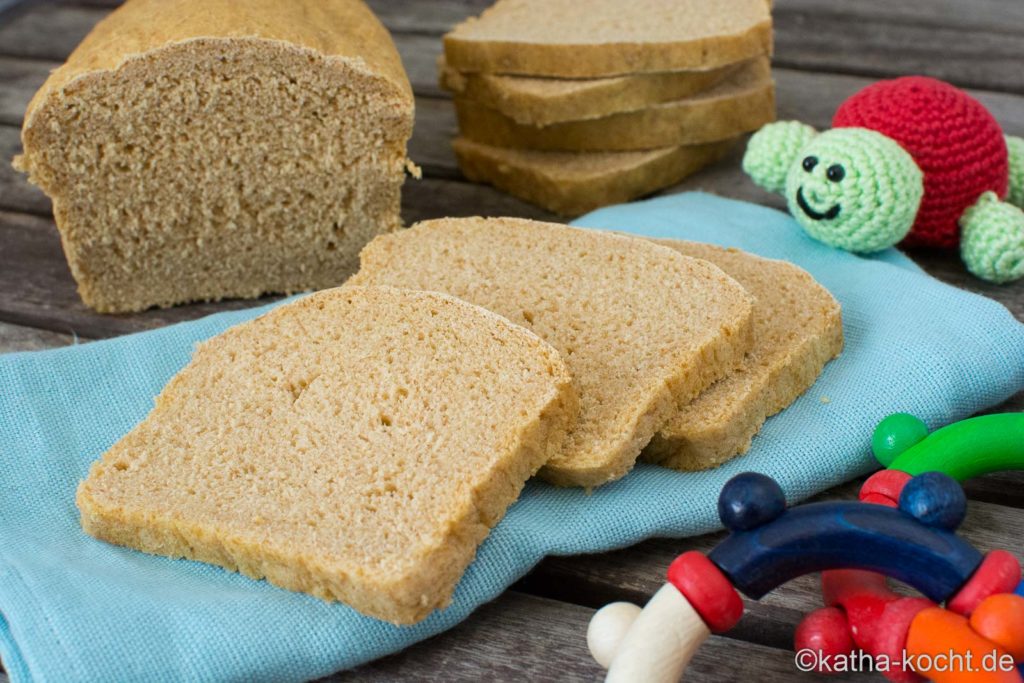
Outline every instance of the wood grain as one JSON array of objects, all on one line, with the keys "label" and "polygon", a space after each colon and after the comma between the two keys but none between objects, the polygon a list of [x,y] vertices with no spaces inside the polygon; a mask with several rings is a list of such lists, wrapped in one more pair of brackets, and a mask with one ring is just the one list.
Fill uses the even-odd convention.
[{"label": "wood grain", "polygon": [[64,334],[31,327],[27,327],[0,322],[0,354],[12,352],[41,350],[66,346],[88,340],[71,333]]},{"label": "wood grain", "polygon": [[[945,78],[973,90],[1011,133],[1024,135],[1024,3],[1004,0],[860,0],[842,3],[831,0],[775,0],[779,117],[798,118],[823,129],[840,101],[878,77],[918,72]],[[47,199],[5,162],[19,149],[18,131],[26,103],[44,79],[117,0],[31,1],[19,12],[7,14],[0,31],[0,352],[62,346],[81,338],[98,338],[152,328],[222,310],[256,305],[251,301],[201,304],[126,316],[99,316],[81,305],[64,261]],[[511,590],[451,631],[392,656],[328,679],[373,681],[596,680],[601,674],[585,649],[584,634],[592,609],[617,598],[643,602],[660,585],[667,563],[684,549],[710,550],[721,534],[689,539],[648,541],[628,549],[603,555],[548,559]],[[392,30],[417,95],[417,121],[409,155],[424,168],[425,180],[408,182],[403,192],[403,216],[406,222],[449,215],[512,215],[551,220],[551,214],[495,190],[462,181],[448,142],[456,129],[451,106],[435,81],[435,60],[440,51],[439,35],[454,23],[485,8],[492,0],[369,0],[372,7]],[[715,637],[701,650],[689,673],[693,681],[804,680],[795,672],[790,651],[793,627],[805,612],[821,604],[816,577],[804,577],[749,605],[748,615],[727,638]],[[1005,544],[1017,549],[1024,532],[1024,473],[999,473],[966,484],[972,502],[963,533],[983,549]],[[997,299],[1024,321],[1024,285],[990,286],[967,275],[955,253],[918,251],[909,254],[938,279]],[[699,189],[782,208],[782,200],[755,187],[740,170],[740,147],[727,160],[664,192]],[[823,498],[852,498],[860,482],[829,491]],[[1024,410],[1024,392],[999,407],[1003,410]],[[882,680],[876,675],[831,680]]]},{"label": "wood grain", "polygon": [[[449,631],[397,654],[322,680],[334,683],[359,681],[384,683],[399,680],[412,682],[431,681],[476,682],[482,680],[552,682],[589,682],[599,680],[603,672],[591,659],[585,645],[586,628],[593,609],[510,591],[480,609],[466,621]],[[817,676],[799,673],[793,663],[793,653],[720,636],[712,636],[697,653],[687,670],[686,680],[710,683],[760,680],[773,681],[801,681],[820,680]],[[832,681],[877,681],[882,677],[854,674],[828,679]]]},{"label": "wood grain", "polygon": [[[838,3],[824,0],[777,0],[773,8],[777,64],[787,67],[882,77],[918,72],[966,85],[1024,94],[1024,71],[1018,67],[1024,59],[1024,21],[1020,3],[992,0],[966,2],[955,0],[907,0],[899,3],[876,0]],[[43,59],[62,59],[116,2],[42,3],[31,12],[15,17],[0,29],[0,44],[6,54]],[[370,0],[370,5],[391,31],[435,38],[466,17],[475,15],[491,4],[490,0],[438,0],[410,3],[397,0]],[[406,61],[410,71],[425,68],[422,61]],[[37,35],[48,35],[47,41],[32,40]]]}]

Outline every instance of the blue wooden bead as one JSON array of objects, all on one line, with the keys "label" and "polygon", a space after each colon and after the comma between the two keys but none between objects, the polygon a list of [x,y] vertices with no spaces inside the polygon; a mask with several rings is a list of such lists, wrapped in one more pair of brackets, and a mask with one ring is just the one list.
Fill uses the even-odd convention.
[{"label": "blue wooden bead", "polygon": [[910,585],[940,604],[958,591],[982,562],[982,553],[947,529],[926,526],[898,509],[856,502],[841,501],[806,504],[789,509],[770,522],[749,530],[734,532],[709,553],[708,557],[729,577],[738,590],[755,600],[795,577],[830,569],[852,568],[877,572]]},{"label": "blue wooden bead", "polygon": [[913,478],[904,486],[899,499],[899,509],[926,525],[954,531],[964,520],[966,513],[966,497],[960,484],[947,475],[937,472],[927,472]]},{"label": "blue wooden bead", "polygon": [[783,513],[786,506],[784,493],[778,483],[769,476],[753,472],[748,472],[734,476],[724,486],[719,496],[718,510],[721,521],[728,529],[741,531],[752,529],[769,522]]}]

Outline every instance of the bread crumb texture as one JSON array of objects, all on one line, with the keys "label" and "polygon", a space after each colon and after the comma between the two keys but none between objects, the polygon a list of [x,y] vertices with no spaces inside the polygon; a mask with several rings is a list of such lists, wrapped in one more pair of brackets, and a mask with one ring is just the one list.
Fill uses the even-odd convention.
[{"label": "bread crumb texture", "polygon": [[620,151],[643,150],[661,147],[699,144],[724,140],[755,130],[775,119],[774,87],[768,60],[753,60],[707,91],[682,99],[654,104],[646,108],[582,120],[568,121],[542,126],[520,124],[499,111],[463,97],[454,98],[461,136],[486,145],[552,151]]},{"label": "bread crumb texture", "polygon": [[733,141],[628,152],[592,152],[586,153],[525,150],[485,145],[460,137],[453,140],[453,147],[461,170],[470,180],[487,183],[560,215],[577,216],[602,206],[628,201],[679,181],[724,156],[733,145]]},{"label": "bread crumb texture", "polygon": [[471,18],[455,27],[444,39],[446,64],[459,71],[579,78],[590,78],[635,73],[709,69],[772,52],[770,1],[766,0],[636,0],[626,3],[615,0],[499,0],[478,17]]},{"label": "bread crumb texture", "polygon": [[242,13],[231,0],[130,0],[97,25],[63,65],[51,75],[29,105],[22,134],[24,153],[15,163],[51,197],[67,260],[86,304],[101,312],[133,311],[190,301],[255,296],[268,292],[291,292],[339,285],[356,267],[358,250],[374,235],[399,228],[400,195],[413,119],[413,95],[389,34],[360,0],[250,0]]},{"label": "bread crumb texture", "polygon": [[413,623],[449,603],[454,587],[487,533],[517,497],[525,481],[560,447],[579,410],[570,375],[555,350],[535,335],[483,309],[441,294],[381,288],[342,287],[320,292],[231,329],[199,346],[191,362],[164,387],[150,415],[102,456],[77,491],[83,529],[95,537],[151,553],[206,561],[290,589],[345,603],[366,614],[400,624]]},{"label": "bread crumb texture", "polygon": [[676,240],[655,240],[660,244],[691,257],[704,259],[715,264],[741,284],[755,299],[753,314],[753,344],[739,368],[713,385],[671,419],[644,450],[643,459],[676,469],[699,470],[714,467],[750,449],[753,437],[767,418],[789,405],[813,384],[828,361],[839,355],[844,344],[840,305],[831,294],[805,271],[787,262],[760,258],[735,249],[726,249],[710,245]]},{"label": "bread crumb texture", "polygon": [[[439,63],[439,84],[456,96],[496,109],[519,124],[541,126],[562,122],[602,118],[616,113],[639,110],[655,104],[694,96],[715,86],[748,66],[750,61],[699,71],[680,71],[634,74],[601,78],[581,79],[540,78],[482,73],[462,73],[451,68],[441,59]],[[756,59],[767,61],[767,56]]]},{"label": "bread crumb texture", "polygon": [[361,269],[351,282],[363,285],[383,285],[442,291],[485,307],[538,334],[559,351],[573,377],[581,405],[579,421],[562,450],[541,470],[541,476],[556,484],[593,487],[621,477],[631,469],[642,448],[678,409],[734,367],[748,347],[752,302],[743,289],[717,267],[642,239],[514,218],[473,218],[429,220],[395,234],[378,237],[361,252]]}]

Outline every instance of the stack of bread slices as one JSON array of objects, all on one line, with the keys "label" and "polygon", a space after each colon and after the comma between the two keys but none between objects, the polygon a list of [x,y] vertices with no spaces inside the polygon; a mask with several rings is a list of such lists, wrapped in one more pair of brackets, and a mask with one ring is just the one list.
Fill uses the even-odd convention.
[{"label": "stack of bread slices", "polygon": [[98,538],[149,552],[206,561],[318,597],[345,602],[366,614],[397,623],[414,623],[447,603],[477,548],[533,474],[557,485],[595,488],[626,475],[640,458],[683,470],[710,468],[746,450],[762,422],[805,391],[843,344],[839,305],[826,290],[796,266],[704,244],[648,239],[511,218],[459,218],[428,221],[373,240],[362,252],[360,271],[346,284],[285,305],[200,345],[190,364],[165,386],[149,416],[102,456],[78,490],[83,528]]},{"label": "stack of bread slices", "polygon": [[491,8],[455,27],[444,39],[444,56],[439,62],[440,84],[454,95],[460,133],[453,144],[461,168],[469,179],[488,183],[562,215],[577,215],[600,206],[625,201],[668,186],[721,157],[737,137],[774,119],[774,92],[769,60],[772,42],[770,0],[641,0],[623,3],[616,0],[499,0]]}]

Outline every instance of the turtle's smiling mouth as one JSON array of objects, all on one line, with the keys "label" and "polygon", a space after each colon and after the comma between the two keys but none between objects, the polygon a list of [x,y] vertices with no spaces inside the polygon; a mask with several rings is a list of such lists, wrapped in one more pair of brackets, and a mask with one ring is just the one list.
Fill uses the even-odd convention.
[{"label": "turtle's smiling mouth", "polygon": [[804,197],[801,185],[796,194],[797,203],[801,210],[809,217],[814,220],[830,220],[836,218],[840,212],[840,205],[836,204],[823,213],[815,210],[808,204]]}]

